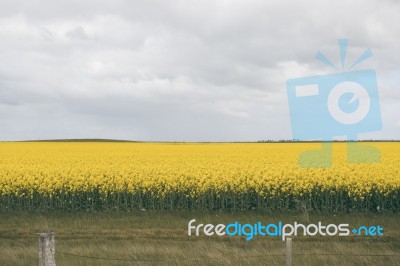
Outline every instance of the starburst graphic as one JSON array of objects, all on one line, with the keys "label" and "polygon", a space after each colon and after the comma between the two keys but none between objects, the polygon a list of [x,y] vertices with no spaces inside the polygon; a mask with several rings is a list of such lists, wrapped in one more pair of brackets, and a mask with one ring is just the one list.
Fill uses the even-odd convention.
[{"label": "starburst graphic", "polygon": [[[339,39],[338,43],[339,45],[341,61],[341,67],[343,70],[346,69],[351,69],[369,58],[373,56],[371,49],[368,48],[363,54],[361,54],[357,60],[347,68],[346,65],[346,58],[347,54],[348,40],[346,39]],[[335,69],[336,71],[339,68],[320,51],[318,51],[315,57],[318,60],[326,65]]]}]

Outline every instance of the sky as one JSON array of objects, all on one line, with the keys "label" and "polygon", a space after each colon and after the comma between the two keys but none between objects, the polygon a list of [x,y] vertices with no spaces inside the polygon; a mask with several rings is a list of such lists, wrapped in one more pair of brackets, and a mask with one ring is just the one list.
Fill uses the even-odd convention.
[{"label": "sky", "polygon": [[347,63],[353,62],[369,47],[374,55],[354,70],[372,69],[376,70],[383,127],[380,131],[360,134],[359,139],[400,139],[400,67],[400,2],[371,0],[329,1],[322,0],[304,1],[192,0],[160,1],[46,0],[6,1],[0,0],[0,140],[16,140],[80,138],[100,138],[148,141],[247,141],[292,139],[286,80],[293,78],[338,73],[341,69],[335,70],[314,59],[317,51],[321,51],[334,63],[340,65],[338,39],[348,39]]}]

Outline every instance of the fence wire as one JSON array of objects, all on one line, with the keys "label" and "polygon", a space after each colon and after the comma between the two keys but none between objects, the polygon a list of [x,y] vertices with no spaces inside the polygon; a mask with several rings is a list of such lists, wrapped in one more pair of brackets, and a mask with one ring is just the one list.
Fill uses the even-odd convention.
[{"label": "fence wire", "polygon": [[[106,260],[122,261],[141,262],[147,262],[166,261],[170,261],[191,260],[219,260],[222,258],[218,257],[190,257],[168,258],[163,258],[141,259],[135,259],[121,258],[117,258],[99,257],[82,255],[70,253],[56,251],[56,254],[68,255],[69,256],[79,257],[91,259]],[[264,254],[264,255],[242,256],[233,256],[235,257],[230,256],[230,258],[238,259],[255,258],[259,258],[271,256],[285,256],[285,254]]]},{"label": "fence wire", "polygon": [[[56,253],[64,255],[84,258],[91,259],[103,260],[116,261],[142,262],[147,262],[170,261],[193,260],[220,260],[220,257],[205,257],[207,256],[199,257],[188,257],[170,258],[166,258],[140,259],[118,258],[101,257],[82,255],[57,251]],[[400,254],[359,254],[337,253],[294,253],[293,256],[337,256],[360,257],[400,257]],[[261,255],[239,256],[230,256],[230,258],[235,259],[248,259],[252,258],[275,257],[285,257],[285,254],[265,254]]]},{"label": "fence wire", "polygon": [[[209,257],[205,256],[197,257],[189,257],[167,258],[146,258],[142,259],[132,258],[122,258],[100,257],[88,255],[84,255],[66,252],[58,251],[56,248],[55,254],[61,254],[59,255],[69,256],[86,259],[113,261],[138,262],[154,262],[171,261],[194,260],[220,260],[222,257]],[[292,256],[326,256],[361,257],[400,257],[400,254],[362,254],[340,253],[293,253]],[[284,253],[280,254],[266,254],[258,255],[236,256],[229,256],[230,258],[239,260],[242,259],[260,258],[269,257],[285,257]],[[14,241],[14,242],[26,245],[31,245],[31,243],[14,238],[6,236],[0,236],[0,239],[4,239]],[[38,261],[37,259],[34,261]]]}]

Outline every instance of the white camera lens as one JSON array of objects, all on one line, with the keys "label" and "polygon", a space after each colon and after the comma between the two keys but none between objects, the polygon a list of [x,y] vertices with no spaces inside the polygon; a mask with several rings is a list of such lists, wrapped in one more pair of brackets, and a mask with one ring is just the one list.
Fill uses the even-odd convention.
[{"label": "white camera lens", "polygon": [[[329,94],[328,99],[328,109],[331,116],[337,121],[342,124],[347,124],[347,125],[359,123],[361,121],[368,115],[370,108],[371,100],[369,95],[365,88],[359,84],[354,82],[342,82],[337,85],[333,88]],[[347,112],[343,110],[340,105],[340,101],[341,97],[346,94],[352,94],[353,96],[347,104],[349,105],[354,104],[358,100],[358,106],[356,110],[352,112]]]}]

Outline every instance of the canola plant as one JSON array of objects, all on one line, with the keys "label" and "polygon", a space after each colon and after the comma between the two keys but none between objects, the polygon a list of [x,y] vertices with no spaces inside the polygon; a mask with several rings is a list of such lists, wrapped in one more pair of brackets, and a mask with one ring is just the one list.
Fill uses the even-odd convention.
[{"label": "canola plant", "polygon": [[13,143],[0,143],[0,209],[5,210],[107,210],[111,209],[126,210],[179,210],[183,209],[200,210],[293,210],[305,205],[309,210],[334,212],[387,210],[392,211],[400,211],[400,143],[369,143],[381,151],[381,161],[377,163],[347,163],[346,158],[346,143],[333,143],[333,164],[331,168],[301,168],[298,164],[298,157],[304,150],[317,149],[322,144],[314,143],[218,143],[212,144],[190,143],[157,143],[35,142],[15,142]]}]

